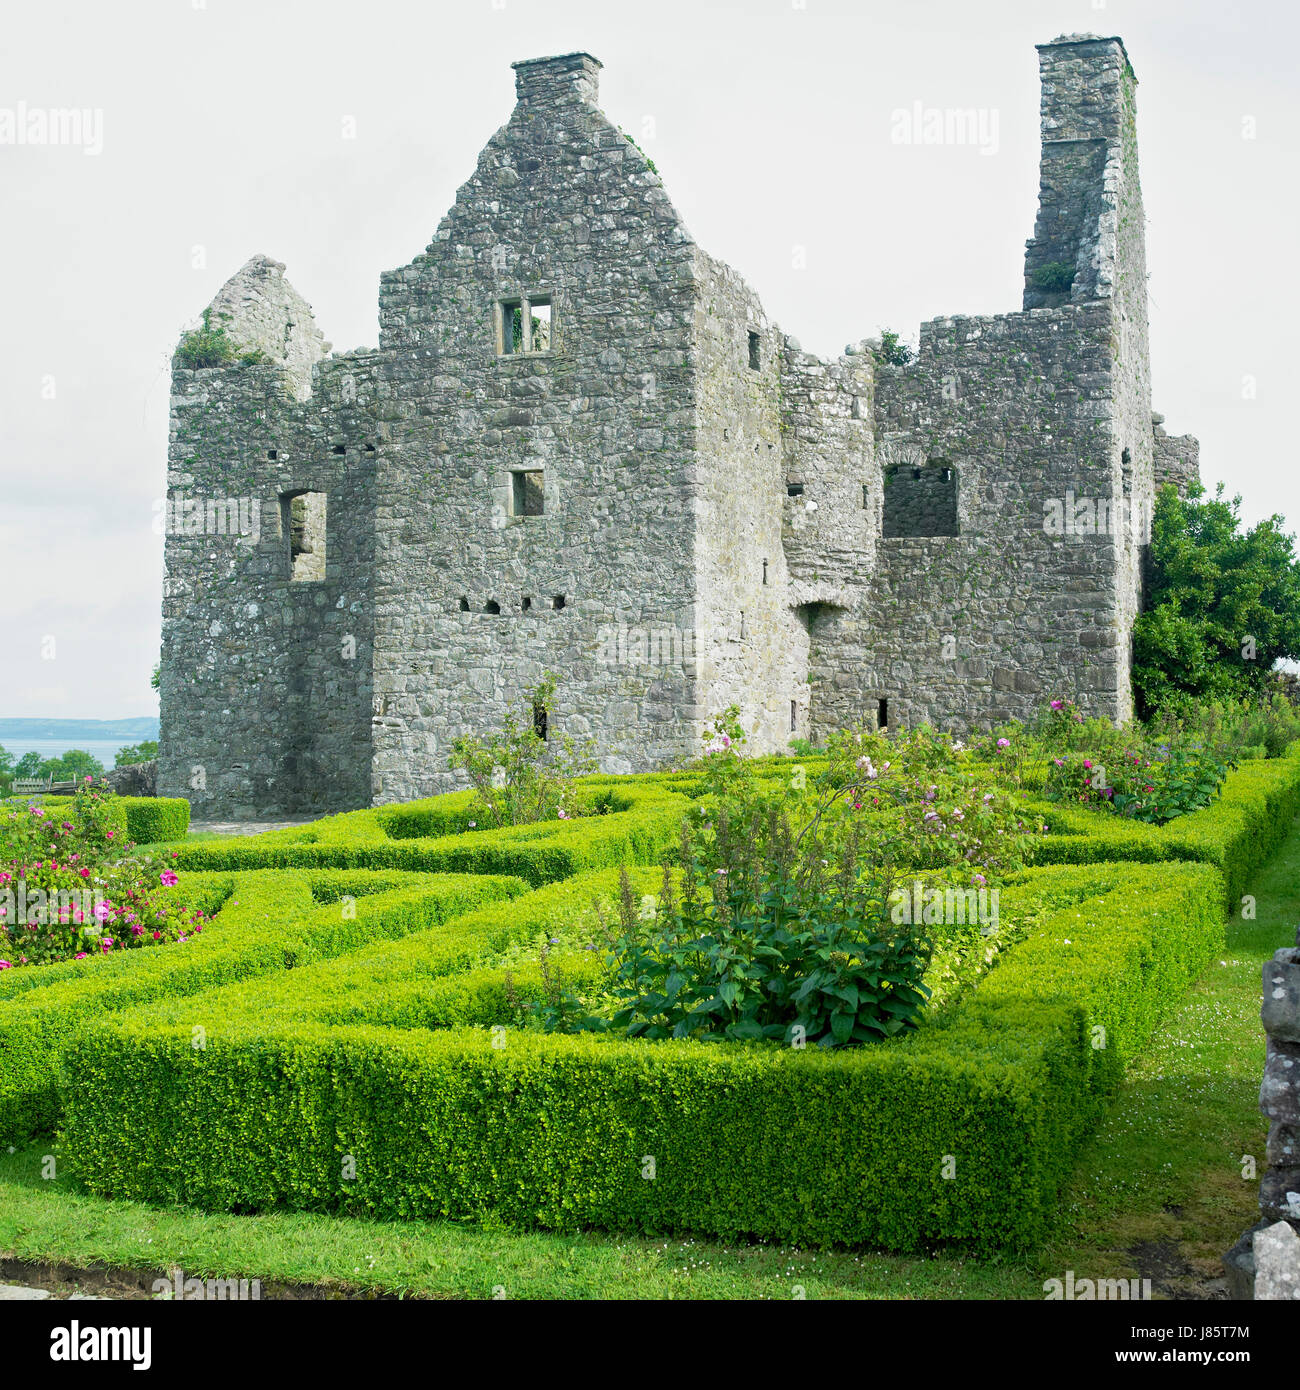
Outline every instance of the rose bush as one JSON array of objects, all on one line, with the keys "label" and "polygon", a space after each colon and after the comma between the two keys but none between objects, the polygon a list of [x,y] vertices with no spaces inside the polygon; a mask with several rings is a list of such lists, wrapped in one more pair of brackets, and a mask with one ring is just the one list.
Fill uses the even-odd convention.
[{"label": "rose bush", "polygon": [[103,955],[119,950],[187,941],[204,930],[204,913],[188,910],[173,901],[165,890],[178,884],[177,872],[152,855],[138,855],[108,814],[112,792],[87,777],[67,813],[35,805],[0,815],[0,970]]}]

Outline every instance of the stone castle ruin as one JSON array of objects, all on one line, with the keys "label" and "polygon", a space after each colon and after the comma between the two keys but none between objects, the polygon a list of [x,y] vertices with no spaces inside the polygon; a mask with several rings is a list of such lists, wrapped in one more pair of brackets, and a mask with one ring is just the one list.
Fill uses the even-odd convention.
[{"label": "stone castle ruin", "polygon": [[561,677],[549,728],[592,740],[603,770],[637,771],[691,756],[707,719],[734,702],[759,752],[866,719],[968,730],[1032,711],[1058,693],[1111,720],[1130,716],[1130,634],[1141,601],[1143,549],[1156,487],[1196,476],[1197,442],[1166,435],[1151,410],[1143,217],[1135,132],[1135,77],[1120,39],[1072,35],[1038,47],[1042,84],[1041,199],[1019,313],[923,322],[915,361],[893,365],[868,342],[824,361],[778,330],[744,280],[693,242],[647,158],[597,107],[598,61],[584,52],[515,63],[518,102],[422,255],[381,277],[379,349],[334,355],[278,263],[257,256],[220,290],[208,315],[240,355],[220,365],[174,370],[167,526],[159,793],[189,796],[202,816],[313,813],[421,797],[457,785],[446,761],[451,739],[526,713],[526,690],[548,669]]}]

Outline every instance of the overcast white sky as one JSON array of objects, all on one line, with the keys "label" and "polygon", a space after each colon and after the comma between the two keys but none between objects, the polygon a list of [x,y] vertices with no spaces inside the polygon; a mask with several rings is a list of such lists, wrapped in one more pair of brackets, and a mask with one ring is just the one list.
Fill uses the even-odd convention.
[{"label": "overcast white sky", "polygon": [[[1297,10],[1292,0],[912,0],[736,0],[660,0],[635,6],[603,0],[130,0],[8,5],[0,67],[0,111],[77,107],[102,112],[102,148],[0,144],[0,556],[0,621],[5,659],[0,716],[115,718],[155,712],[149,676],[159,648],[162,539],[151,527],[165,480],[169,356],[179,332],[253,252],[279,258],[337,350],[377,343],[377,276],[421,252],[485,142],[514,106],[512,59],[585,49],[602,60],[601,105],[655,160],[670,195],[700,244],[744,273],[786,332],[823,354],[889,326],[913,339],[922,318],[1019,309],[1023,251],[1035,214],[1039,130],[1036,43],[1072,31],[1122,35],[1139,78],[1139,141],[1147,218],[1155,401],[1171,432],[1199,435],[1206,483],[1225,479],[1252,520],[1276,510],[1300,521],[1295,459],[1297,148]],[[891,114],[916,104],[997,113],[996,151],[892,143]]]}]

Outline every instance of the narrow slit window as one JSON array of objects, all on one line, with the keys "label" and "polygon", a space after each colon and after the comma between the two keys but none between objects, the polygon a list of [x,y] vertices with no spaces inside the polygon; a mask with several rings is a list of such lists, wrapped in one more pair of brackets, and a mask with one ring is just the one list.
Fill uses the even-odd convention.
[{"label": "narrow slit window", "polygon": [[281,530],[288,538],[290,579],[294,581],[323,581],[326,576],[326,523],[327,517],[326,494],[319,492],[301,492],[281,495]]},{"label": "narrow slit window", "polygon": [[534,352],[550,351],[551,345],[552,313],[550,298],[540,298],[528,301],[529,309],[530,336],[528,350]]},{"label": "narrow slit window", "polygon": [[520,470],[512,473],[511,514],[520,517],[544,515],[544,470]]},{"label": "narrow slit window", "polygon": [[530,611],[532,606],[532,600],[530,596],[523,596],[521,600],[521,607],[523,611]]},{"label": "narrow slit window", "polygon": [[791,699],[790,704],[790,732],[797,732],[797,701]]},{"label": "narrow slit window", "polygon": [[761,365],[760,354],[760,334],[750,331],[748,335],[748,365],[753,370],[759,370]]},{"label": "narrow slit window", "polygon": [[862,484],[862,507],[865,509],[869,507],[869,486],[866,484]]},{"label": "narrow slit window", "polygon": [[521,300],[501,301],[500,310],[500,350],[503,355],[516,354],[524,351],[524,327],[523,304]]},{"label": "narrow slit window", "polygon": [[533,727],[535,734],[544,742],[548,736],[548,712],[546,706],[539,702],[535,702],[532,707]]},{"label": "narrow slit window", "polygon": [[762,582],[765,586],[768,581],[768,561],[765,557],[762,562]]},{"label": "narrow slit window", "polygon": [[882,698],[878,701],[877,712],[877,727],[882,730],[888,726],[888,702],[886,698]]}]

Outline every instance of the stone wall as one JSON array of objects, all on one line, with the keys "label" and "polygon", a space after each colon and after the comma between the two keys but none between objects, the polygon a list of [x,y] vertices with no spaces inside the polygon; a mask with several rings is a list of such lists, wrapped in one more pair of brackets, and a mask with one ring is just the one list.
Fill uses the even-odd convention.
[{"label": "stone wall", "polygon": [[[313,363],[310,393],[304,400],[291,361],[299,344],[317,342],[307,306],[282,284],[278,264],[258,256],[224,289],[213,304],[252,306],[252,323],[233,315],[226,330],[242,346],[258,344],[270,355],[278,336],[267,324],[271,308],[285,316],[283,360],[269,364],[173,371],[161,674],[159,794],[189,797],[197,815],[246,817],[332,811],[363,804],[369,799],[371,642],[376,430],[370,416],[376,391],[373,357],[341,357]],[[304,492],[325,494],[324,578],[293,580],[288,527],[291,495]]]},{"label": "stone wall", "polygon": [[1164,416],[1153,413],[1154,443],[1154,485],[1157,490],[1167,484],[1173,484],[1181,497],[1186,497],[1192,484],[1199,483],[1199,440],[1189,435],[1171,436],[1163,428]]},{"label": "stone wall", "polygon": [[[874,716],[965,731],[1033,711],[1057,692],[1108,719],[1130,714],[1129,645],[1156,476],[1194,477],[1194,441],[1153,434],[1147,344],[1143,218],[1136,156],[1135,79],[1119,39],[1073,36],[1039,47],[1044,99],[1041,206],[1028,252],[1022,312],[923,323],[915,362],[885,367],[860,346],[829,362],[806,353],[767,318],[752,288],[693,242],[648,160],[596,106],[598,62],[582,53],[516,63],[517,101],[421,256],[380,278],[380,349],[333,357],[279,264],[257,256],[212,301],[232,340],[263,355],[264,364],[174,372],[170,490],[254,501],[257,535],[169,534],[162,679],[161,790],[194,797],[200,816],[292,814],[422,796],[460,784],[446,761],[454,738],[528,716],[527,689],[551,670],[561,683],[549,730],[591,740],[601,767],[615,773],[675,762],[695,751],[705,722],[734,702],[758,751]],[[1043,289],[1044,267],[1073,265],[1069,284]]]},{"label": "stone wall", "polygon": [[1267,1120],[1266,1167],[1260,1185],[1259,1206],[1261,1219],[1224,1258],[1234,1298],[1300,1301],[1300,931],[1295,948],[1281,948],[1263,968],[1263,1000],[1261,1016],[1267,1040],[1265,1067],[1260,1093],[1260,1109]]},{"label": "stone wall", "polygon": [[[561,678],[552,730],[592,740],[602,767],[613,773],[684,755],[696,746],[696,510],[703,481],[696,453],[696,375],[691,364],[700,289],[696,250],[643,155],[594,106],[597,61],[582,54],[515,65],[519,101],[508,123],[492,138],[424,255],[381,281],[380,320],[394,419],[380,460],[376,563],[375,741],[372,792],[375,801],[402,800],[455,786],[445,759],[455,736],[500,726],[507,713],[523,714],[526,688],[551,669]],[[552,343],[545,352],[501,353],[496,318],[499,303],[550,296]],[[542,471],[546,509],[541,517],[512,514],[513,470]]]}]

